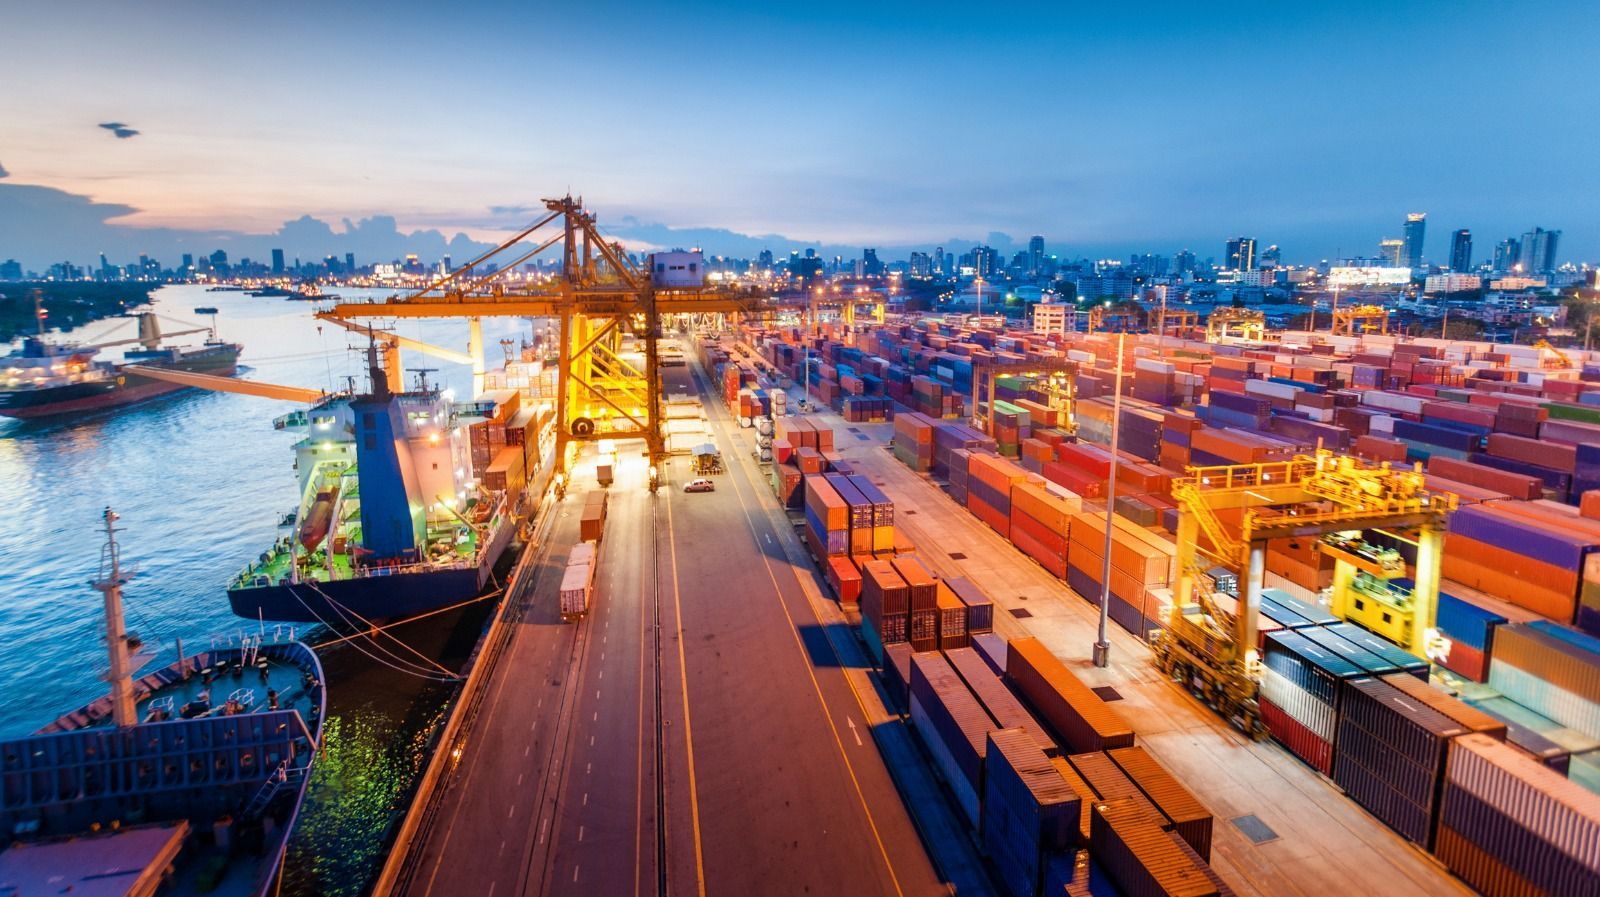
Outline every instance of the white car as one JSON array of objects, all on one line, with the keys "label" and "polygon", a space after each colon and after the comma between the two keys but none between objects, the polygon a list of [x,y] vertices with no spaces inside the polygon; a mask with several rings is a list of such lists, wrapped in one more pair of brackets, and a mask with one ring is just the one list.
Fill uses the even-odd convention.
[{"label": "white car", "polygon": [[713,480],[706,478],[697,478],[688,482],[684,488],[684,493],[711,492],[715,491],[715,485]]}]

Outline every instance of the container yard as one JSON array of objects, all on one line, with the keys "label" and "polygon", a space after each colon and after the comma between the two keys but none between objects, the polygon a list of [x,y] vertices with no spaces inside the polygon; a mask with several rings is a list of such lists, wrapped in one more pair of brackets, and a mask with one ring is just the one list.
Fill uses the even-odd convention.
[{"label": "container yard", "polygon": [[[1516,345],[1288,331],[1255,342],[1083,333],[1042,336],[933,317],[868,326],[740,331],[739,342],[760,354],[737,361],[715,336],[701,340],[700,360],[709,370],[739,368],[740,390],[809,389],[814,413],[775,419],[770,484],[779,504],[790,509],[828,590],[857,627],[891,701],[907,718],[1006,893],[1083,893],[1091,880],[1126,893],[1235,893],[1210,866],[1213,822],[1197,772],[1165,739],[1147,751],[1133,726],[1096,692],[1105,674],[1063,663],[1059,645],[1028,637],[1040,597],[1008,595],[1014,582],[1055,581],[1053,592],[1078,598],[1090,619],[1104,595],[1109,622],[1143,645],[1157,687],[1190,694],[1264,747],[1274,745],[1387,833],[1484,895],[1593,893],[1600,874],[1581,851],[1528,842],[1527,856],[1554,849],[1568,874],[1508,864],[1489,818],[1509,819],[1513,806],[1467,805],[1453,784],[1488,741],[1508,781],[1561,807],[1563,832],[1600,823],[1593,771],[1599,758],[1600,574],[1590,558],[1600,539],[1600,436],[1600,358]],[[971,544],[927,544],[917,531],[945,534],[947,523],[986,530],[1013,554],[982,565],[1019,570],[985,585],[1003,599],[973,599]],[[1080,796],[1073,844],[1030,833],[1024,850],[993,843],[983,828],[1029,833],[1068,793]],[[1279,473],[1296,497],[1219,506],[1228,488],[1259,489]],[[1227,653],[1184,665],[1197,638]],[[1310,509],[1322,528],[1296,532],[1282,522]],[[1057,772],[1012,758],[1027,743]],[[1073,365],[1073,391],[1045,371]],[[1008,770],[991,790],[987,770],[1003,761]],[[729,408],[756,408],[735,393]],[[941,524],[923,523],[939,502]]]}]

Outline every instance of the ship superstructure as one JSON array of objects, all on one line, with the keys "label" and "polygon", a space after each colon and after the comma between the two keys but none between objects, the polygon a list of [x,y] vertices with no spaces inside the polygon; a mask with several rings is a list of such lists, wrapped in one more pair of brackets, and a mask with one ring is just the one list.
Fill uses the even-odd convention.
[{"label": "ship superstructure", "polygon": [[494,566],[516,532],[526,472],[538,462],[516,464],[514,469],[475,469],[467,424],[472,414],[497,414],[493,401],[457,405],[449,392],[429,385],[423,377],[412,391],[393,392],[374,354],[368,394],[334,396],[278,419],[277,426],[306,432],[293,447],[300,497],[297,507],[285,519],[287,532],[240,574],[228,592],[234,612],[246,618],[351,626],[423,612],[476,596],[487,586]]}]

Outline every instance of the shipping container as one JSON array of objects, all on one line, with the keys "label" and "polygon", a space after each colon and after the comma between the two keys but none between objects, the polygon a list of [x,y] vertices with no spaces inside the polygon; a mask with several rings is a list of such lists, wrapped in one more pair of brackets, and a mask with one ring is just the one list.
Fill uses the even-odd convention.
[{"label": "shipping container", "polygon": [[1101,801],[1094,804],[1093,811],[1090,853],[1104,866],[1120,890],[1129,897],[1218,897],[1220,891],[1204,870],[1204,866],[1184,854],[1162,828],[1137,807],[1126,801]]},{"label": "shipping container", "polygon": [[1213,816],[1200,801],[1141,746],[1111,750],[1106,753],[1112,760],[1171,823],[1173,830],[1179,834],[1202,859],[1209,862],[1211,854]]},{"label": "shipping container", "polygon": [[1072,752],[1094,751],[1133,745],[1134,733],[1120,715],[1069,670],[1035,638],[1010,640],[1007,650],[1006,678],[1060,738],[1059,743]]},{"label": "shipping container", "polygon": [[910,713],[913,725],[934,759],[936,768],[951,790],[959,807],[973,829],[978,830],[980,823],[978,797],[982,783],[982,769],[988,733],[996,728],[994,721],[944,657],[936,652],[920,652],[911,658]]}]

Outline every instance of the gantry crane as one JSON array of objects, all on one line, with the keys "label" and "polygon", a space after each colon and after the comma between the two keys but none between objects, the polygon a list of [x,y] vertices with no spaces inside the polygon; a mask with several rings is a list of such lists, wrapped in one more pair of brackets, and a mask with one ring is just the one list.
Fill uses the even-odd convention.
[{"label": "gantry crane", "polygon": [[993,435],[995,431],[995,402],[996,384],[998,376],[1014,376],[1035,378],[1035,387],[1045,394],[1044,405],[1066,414],[1066,424],[1063,428],[1070,434],[1076,434],[1076,378],[1079,366],[1078,362],[1062,359],[1050,361],[1026,361],[1013,363],[995,362],[978,362],[973,365],[972,395],[975,415],[986,408],[978,422],[984,432]]},{"label": "gantry crane", "polygon": [[1162,336],[1184,336],[1188,334],[1199,326],[1199,313],[1188,309],[1172,310],[1167,308],[1163,305],[1157,312],[1157,323],[1156,332]]},{"label": "gantry crane", "polygon": [[[381,357],[384,364],[387,383],[400,384],[404,382],[401,364],[400,348],[413,349],[456,364],[474,364],[475,394],[482,391],[482,384],[475,381],[483,375],[481,351],[478,356],[419,341],[393,332],[375,328],[368,324],[359,324],[319,310],[315,315],[318,319],[358,334],[366,336],[381,348]],[[476,336],[481,344],[481,329]]]},{"label": "gantry crane", "polygon": [[1258,342],[1263,341],[1265,336],[1265,316],[1262,310],[1224,306],[1213,309],[1208,315],[1206,322],[1206,339],[1208,343],[1220,343],[1233,339]]},{"label": "gantry crane", "polygon": [[[1333,537],[1321,547],[1337,559],[1344,572],[1337,571],[1333,613],[1364,620],[1353,604],[1363,599],[1354,587],[1357,574],[1392,578],[1405,567],[1380,550],[1370,550],[1358,533],[1372,528],[1415,529],[1418,550],[1411,593],[1376,612],[1407,617],[1404,625],[1388,630],[1403,635],[1407,649],[1424,657],[1433,637],[1443,535],[1448,513],[1457,506],[1454,494],[1427,492],[1421,472],[1368,465],[1352,457],[1322,450],[1285,461],[1214,467],[1189,467],[1187,476],[1174,481],[1171,494],[1179,507],[1173,599],[1167,628],[1156,639],[1158,658],[1164,672],[1191,686],[1226,717],[1254,736],[1264,733],[1256,699],[1260,664],[1257,648],[1258,615],[1268,541],[1288,537]],[[1218,599],[1210,571],[1219,566],[1237,574],[1237,600],[1232,610]]]},{"label": "gantry crane", "polygon": [[[768,305],[758,291],[678,283],[655,275],[653,256],[641,268],[616,244],[607,242],[597,230],[595,217],[571,196],[543,201],[548,213],[506,241],[418,291],[392,300],[338,302],[323,312],[324,318],[348,321],[406,318],[466,318],[470,326],[469,353],[473,362],[475,391],[483,386],[482,317],[553,317],[560,321],[556,420],[558,473],[565,476],[571,465],[570,449],[578,442],[637,438],[645,441],[652,468],[665,456],[659,365],[659,342],[662,317],[672,315],[756,313]],[[559,275],[547,283],[514,283],[504,277],[536,256],[559,245],[562,257]],[[629,332],[644,338],[642,366],[623,356],[622,337]]]},{"label": "gantry crane", "polygon": [[1087,320],[1087,333],[1091,334],[1103,330],[1110,332],[1133,332],[1139,325],[1140,314],[1136,311],[1125,309],[1111,309],[1104,306],[1094,306],[1089,309]]},{"label": "gantry crane", "polygon": [[1331,333],[1335,335],[1356,336],[1361,334],[1375,332],[1386,335],[1388,330],[1390,312],[1382,306],[1370,304],[1333,308]]}]

